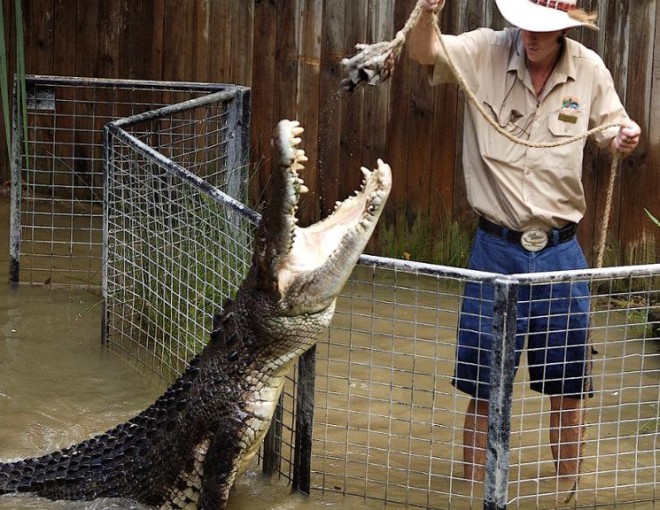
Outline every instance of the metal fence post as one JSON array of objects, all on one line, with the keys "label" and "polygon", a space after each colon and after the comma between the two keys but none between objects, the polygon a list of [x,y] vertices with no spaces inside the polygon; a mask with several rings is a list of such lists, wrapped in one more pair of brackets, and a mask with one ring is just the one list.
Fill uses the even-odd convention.
[{"label": "metal fence post", "polygon": [[22,177],[23,143],[27,135],[24,131],[23,126],[23,113],[18,104],[17,98],[18,96],[17,92],[18,84],[15,79],[14,88],[14,99],[12,105],[13,114],[12,117],[12,132],[11,163],[10,161],[11,175],[10,226],[9,254],[10,256],[9,277],[9,281],[12,286],[18,286],[20,279],[20,255],[21,233],[21,209],[20,205],[22,189]]},{"label": "metal fence post", "polygon": [[295,444],[292,489],[303,494],[309,495],[311,490],[311,467],[314,411],[314,399],[316,368],[316,347],[313,346],[299,358],[296,398],[296,421]]},{"label": "metal fence post", "polygon": [[515,362],[516,310],[517,304],[518,284],[509,280],[495,280],[494,285],[493,324],[493,335],[490,379],[489,424],[486,458],[486,466],[484,500],[484,510],[505,510],[507,505],[507,489],[509,469],[509,448],[511,420],[511,409]]},{"label": "metal fence post", "polygon": [[283,396],[281,394],[267,433],[264,440],[262,458],[262,473],[266,476],[270,477],[279,472],[281,467],[282,443],[282,421],[284,414]]},{"label": "metal fence post", "polygon": [[250,94],[249,90],[237,90],[234,99],[228,106],[228,125],[234,128],[227,141],[227,167],[230,171],[225,191],[228,195],[246,204],[248,192],[246,184],[249,178],[250,138]]}]

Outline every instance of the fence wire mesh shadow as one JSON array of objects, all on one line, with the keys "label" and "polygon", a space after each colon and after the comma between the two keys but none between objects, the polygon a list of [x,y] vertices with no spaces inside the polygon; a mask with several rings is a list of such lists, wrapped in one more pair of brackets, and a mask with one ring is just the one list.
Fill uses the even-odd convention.
[{"label": "fence wire mesh shadow", "polygon": [[[660,265],[503,277],[365,256],[340,300],[328,339],[317,347],[316,410],[312,457],[313,487],[326,493],[340,493],[407,507],[432,508],[625,508],[653,508],[658,495],[660,411],[660,338],[647,318],[650,309],[660,300]],[[593,397],[587,400],[582,476],[578,489],[569,500],[571,484],[558,479],[549,443],[551,413],[548,398],[530,389],[529,367],[524,353],[514,381],[512,366],[516,353],[515,342],[527,341],[529,295],[546,292],[548,305],[561,300],[554,295],[561,286],[568,286],[570,295],[588,284],[594,299],[590,314],[591,333],[583,346],[593,350]],[[493,348],[492,362],[497,373],[490,383],[499,387],[496,397],[491,389],[491,410],[499,401],[501,407],[489,431],[488,468],[484,484],[463,479],[463,429],[469,397],[452,387],[458,319],[463,285],[468,282],[479,284],[486,308],[495,306],[494,327],[497,331],[497,316],[508,310],[522,329],[516,336],[516,322],[498,330],[502,344]],[[539,334],[550,335],[551,314],[537,313],[532,319],[546,326]],[[494,295],[486,288],[493,285],[516,291]]]},{"label": "fence wire mesh shadow", "polygon": [[17,104],[13,106],[12,188],[10,237],[11,281],[39,285],[77,286],[92,289],[100,287],[102,276],[103,224],[103,126],[111,121],[222,91],[233,91],[233,98],[224,100],[225,108],[213,118],[201,110],[162,122],[154,132],[152,125],[145,123],[143,137],[173,159],[217,186],[222,186],[224,177],[234,174],[228,172],[247,151],[249,139],[228,132],[237,123],[247,125],[249,117],[247,105],[248,92],[246,88],[219,84],[97,79],[30,75],[26,77],[27,107],[25,119]]}]

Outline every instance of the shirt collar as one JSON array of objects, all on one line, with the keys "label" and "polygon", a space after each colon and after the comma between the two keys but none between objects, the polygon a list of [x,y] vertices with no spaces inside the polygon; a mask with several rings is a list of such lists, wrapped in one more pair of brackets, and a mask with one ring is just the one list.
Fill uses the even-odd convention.
[{"label": "shirt collar", "polygon": [[[524,81],[528,73],[526,63],[524,46],[520,32],[520,29],[506,29],[511,31],[510,36],[512,41],[510,54],[507,71],[517,73],[519,80]],[[576,79],[575,59],[571,58],[573,41],[568,38],[565,38],[562,52],[553,72],[554,76],[553,81],[556,83],[562,83]]]}]

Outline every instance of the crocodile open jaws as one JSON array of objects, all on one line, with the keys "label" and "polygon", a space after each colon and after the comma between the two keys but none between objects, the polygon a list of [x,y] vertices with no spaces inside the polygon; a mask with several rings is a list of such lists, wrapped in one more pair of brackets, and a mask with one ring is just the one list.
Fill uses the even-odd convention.
[{"label": "crocodile open jaws", "polygon": [[375,171],[364,170],[362,189],[338,205],[331,216],[306,228],[297,227],[296,213],[300,194],[307,190],[298,174],[307,158],[299,146],[302,129],[296,121],[281,121],[277,126],[272,140],[273,156],[269,199],[258,228],[251,268],[234,299],[224,303],[222,314],[218,314],[208,344],[173,385],[150,407],[127,422],[79,444],[41,457],[0,464],[0,493],[29,492],[51,499],[88,500],[99,498],[128,498],[160,509],[225,509],[233,482],[255,454],[272,418],[285,377],[299,355],[311,347],[332,318],[336,299],[372,233],[391,189],[391,168],[380,160]]}]

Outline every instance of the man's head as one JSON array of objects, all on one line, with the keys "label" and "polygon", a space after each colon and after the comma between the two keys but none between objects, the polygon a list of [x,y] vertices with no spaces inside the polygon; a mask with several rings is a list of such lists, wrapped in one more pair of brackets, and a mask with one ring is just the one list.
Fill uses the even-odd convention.
[{"label": "man's head", "polygon": [[577,0],[496,0],[497,5],[503,17],[512,25],[531,32],[550,32],[561,31],[575,27],[583,26],[594,30],[598,30],[596,23],[597,14],[589,13],[578,7]]}]

